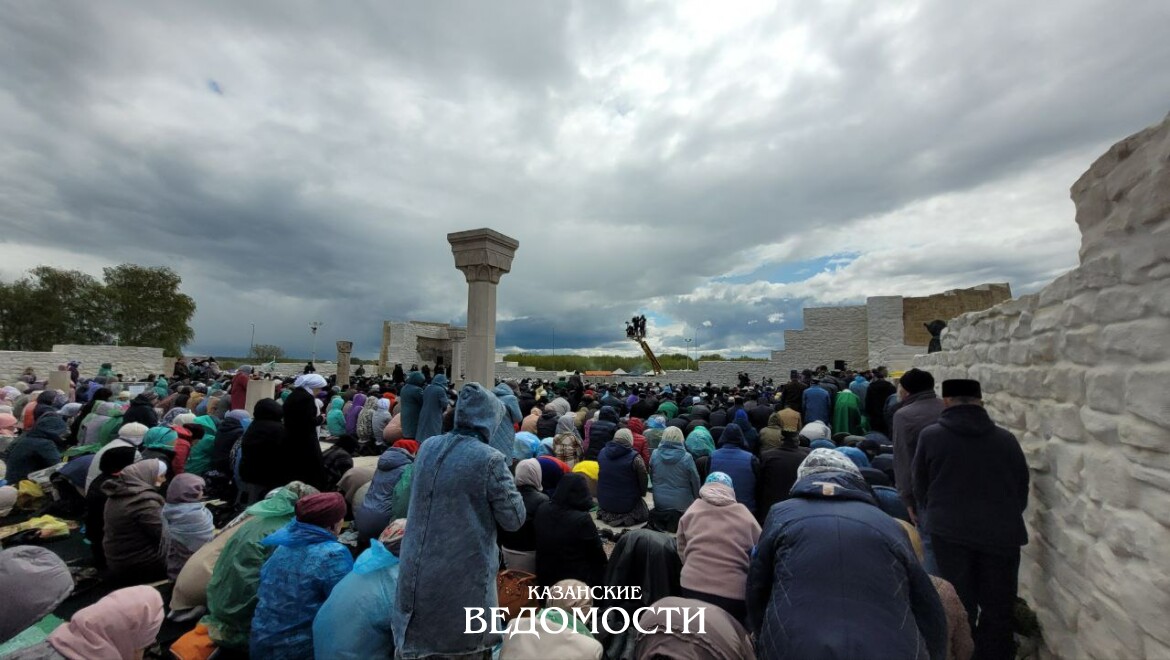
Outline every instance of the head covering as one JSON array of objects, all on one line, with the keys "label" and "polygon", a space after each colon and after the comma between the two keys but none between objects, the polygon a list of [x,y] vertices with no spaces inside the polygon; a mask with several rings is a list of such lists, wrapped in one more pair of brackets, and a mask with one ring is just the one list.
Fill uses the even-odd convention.
[{"label": "head covering", "polygon": [[294,387],[302,387],[307,390],[320,389],[327,386],[327,381],[323,376],[314,373],[300,375],[294,382]]},{"label": "head covering", "polygon": [[712,472],[707,477],[704,483],[719,483],[733,488],[734,486],[732,479],[728,474],[721,472]]},{"label": "head covering", "polygon": [[99,468],[102,474],[113,475],[118,473],[135,462],[137,450],[132,447],[113,447],[102,453],[99,463]]},{"label": "head covering", "polygon": [[156,459],[144,459],[122,469],[119,478],[125,483],[136,486],[140,489],[146,488],[153,489],[157,478],[164,475],[165,464]]},{"label": "head covering", "polygon": [[390,407],[390,403],[389,399],[383,398],[377,398],[376,401],[376,406],[378,410],[385,411],[389,411]]},{"label": "head covering", "polygon": [[295,509],[296,519],[302,523],[314,525],[328,529],[332,527],[342,520],[347,510],[347,505],[343,495],[336,492],[329,492],[306,496],[298,500]]},{"label": "head covering", "polygon": [[133,445],[138,445],[142,444],[144,438],[149,428],[143,424],[136,422],[132,422],[122,426],[118,433],[118,437],[128,442]]},{"label": "head covering", "polygon": [[666,431],[662,431],[662,442],[677,442],[681,445],[683,441],[682,434],[682,429],[676,426],[667,427]]},{"label": "head covering", "polygon": [[570,412],[559,416],[557,420],[556,435],[566,435],[571,434],[576,435],[576,415]]},{"label": "head covering", "polygon": [[969,397],[978,399],[982,398],[981,386],[978,380],[964,379],[952,379],[943,381],[942,386],[942,395],[944,398],[965,397]]},{"label": "head covering", "polygon": [[913,368],[903,374],[898,383],[910,394],[914,394],[925,391],[934,389],[935,383],[935,379],[931,373],[917,368]]},{"label": "head covering", "polygon": [[98,660],[135,658],[138,651],[153,645],[163,621],[163,602],[158,590],[147,586],[136,586],[115,591],[91,606],[78,611],[69,622],[60,626],[48,638],[49,644],[62,655]]},{"label": "head covering", "polygon": [[183,473],[175,476],[167,488],[166,501],[173,504],[197,502],[201,500],[204,492],[205,482],[203,478],[197,475],[189,473]]},{"label": "head covering", "polygon": [[805,438],[811,442],[820,439],[831,440],[831,430],[825,423],[818,421],[807,423],[800,431],[798,435]]},{"label": "head covering", "polygon": [[572,579],[558,581],[554,586],[553,593],[560,593],[564,596],[560,599],[550,598],[546,600],[546,608],[559,608],[571,614],[574,608],[580,608],[583,612],[592,608],[589,585],[581,581]]},{"label": "head covering", "polygon": [[57,413],[64,418],[72,418],[79,414],[83,407],[83,404],[75,402],[70,402],[63,405]]},{"label": "head covering", "polygon": [[527,432],[520,432],[515,434],[513,446],[513,459],[519,461],[530,458],[534,458],[539,455],[540,445],[540,441],[534,434]]},{"label": "head covering", "polygon": [[0,644],[7,641],[54,610],[72,593],[74,585],[69,569],[61,558],[52,551],[33,545],[22,545],[0,551],[0,594],[3,594],[4,604],[0,609]]},{"label": "head covering", "polygon": [[836,446],[831,440],[823,439],[818,439],[810,442],[810,449],[822,449],[835,450]]},{"label": "head covering", "polygon": [[715,444],[710,432],[706,427],[699,426],[692,430],[686,439],[685,446],[689,453],[696,458],[711,455],[715,450]]},{"label": "head covering", "polygon": [[183,426],[195,423],[197,417],[194,413],[188,412],[173,417],[172,425],[179,426]]},{"label": "head covering", "polygon": [[664,429],[666,426],[666,420],[664,416],[660,415],[652,415],[647,421],[647,429]]},{"label": "head covering", "polygon": [[633,433],[628,429],[624,428],[618,430],[613,437],[613,442],[626,447],[632,447],[633,441]]},{"label": "head covering", "polygon": [[540,463],[536,458],[530,458],[519,461],[516,466],[515,473],[515,483],[518,488],[522,486],[527,486],[538,489],[542,489],[542,473]]},{"label": "head covering", "polygon": [[597,481],[599,474],[599,464],[597,461],[581,460],[572,468],[572,472],[582,474],[595,481]]},{"label": "head covering", "polygon": [[387,526],[379,536],[378,541],[383,544],[387,550],[398,556],[401,546],[405,534],[407,521],[404,517],[393,521]]},{"label": "head covering", "polygon": [[407,451],[412,455],[417,455],[419,447],[419,442],[412,440],[407,440],[403,439],[397,441],[392,444],[392,448],[401,448]]},{"label": "head covering", "polygon": [[247,410],[240,409],[229,410],[225,415],[226,418],[234,419],[242,423],[251,419],[251,415]]},{"label": "head covering", "polygon": [[6,485],[0,488],[0,518],[8,516],[15,506],[20,492],[14,487]]},{"label": "head covering", "polygon": [[855,447],[848,446],[846,447],[839,447],[835,450],[849,458],[855,464],[857,468],[868,468],[870,465],[868,458],[863,451]]},{"label": "head covering", "polygon": [[15,430],[18,421],[16,417],[10,413],[0,413],[0,435],[10,435]]},{"label": "head covering", "polygon": [[857,477],[861,476],[858,468],[849,458],[835,450],[818,448],[813,450],[804,460],[798,468],[798,480],[810,475],[827,472],[845,472]]},{"label": "head covering", "polygon": [[178,434],[174,429],[164,426],[156,426],[148,430],[142,439],[141,444],[144,449],[157,449],[169,451],[173,451]]}]

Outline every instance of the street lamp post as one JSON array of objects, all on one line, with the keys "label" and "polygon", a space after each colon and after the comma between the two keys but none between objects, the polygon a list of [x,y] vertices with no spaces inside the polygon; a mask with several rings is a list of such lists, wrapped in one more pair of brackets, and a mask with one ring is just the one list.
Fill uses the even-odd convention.
[{"label": "street lamp post", "polygon": [[688,369],[690,369],[691,363],[691,356],[690,347],[692,340],[691,338],[684,338],[687,345],[687,349]]},{"label": "street lamp post", "polygon": [[251,323],[251,333],[250,346],[248,354],[248,358],[251,358],[254,349],[255,329],[255,323]]},{"label": "street lamp post", "polygon": [[313,337],[312,352],[312,361],[315,366],[316,358],[316,342],[318,329],[324,325],[324,323],[319,321],[314,321],[309,324],[309,327]]}]

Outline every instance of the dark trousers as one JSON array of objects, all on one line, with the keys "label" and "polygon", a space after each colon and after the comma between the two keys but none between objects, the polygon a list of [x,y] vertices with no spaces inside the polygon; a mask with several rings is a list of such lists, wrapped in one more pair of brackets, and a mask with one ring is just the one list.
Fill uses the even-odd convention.
[{"label": "dark trousers", "polygon": [[940,576],[952,584],[967,611],[975,648],[974,659],[983,660],[1014,659],[1015,647],[1013,636],[1015,599],[1017,595],[1020,548],[998,549],[993,553],[950,541],[943,537],[932,535],[932,545]]},{"label": "dark trousers", "polygon": [[702,601],[721,608],[742,624],[746,625],[746,601],[732,599],[720,596],[692,590],[685,587],[680,587],[682,597]]}]

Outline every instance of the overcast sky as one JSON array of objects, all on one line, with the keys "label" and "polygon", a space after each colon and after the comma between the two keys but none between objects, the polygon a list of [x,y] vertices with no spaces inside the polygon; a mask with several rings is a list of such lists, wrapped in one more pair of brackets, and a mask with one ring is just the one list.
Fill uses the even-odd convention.
[{"label": "overcast sky", "polygon": [[650,334],[659,350],[685,350],[684,337],[696,338],[701,350],[762,354],[782,345],[783,329],[801,327],[803,306],[860,303],[868,295],[917,295],[1005,280],[1017,294],[1036,289],[1076,263],[1079,240],[1067,188],[1106,147],[1170,112],[1170,3],[1101,0],[937,2],[606,2],[594,1],[357,3],[245,2],[0,2],[0,277],[10,279],[40,263],[100,274],[101,267],[126,262],[173,266],[198,304],[192,353],[244,354],[254,322],[257,341],[308,354],[310,320],[322,320],[321,354],[337,339],[353,339],[358,356],[377,355],[382,319],[463,322],[467,290],[445,240],[447,232],[489,226],[521,241],[512,271],[499,286],[499,348],[627,350],[622,321],[640,310],[651,318]]}]

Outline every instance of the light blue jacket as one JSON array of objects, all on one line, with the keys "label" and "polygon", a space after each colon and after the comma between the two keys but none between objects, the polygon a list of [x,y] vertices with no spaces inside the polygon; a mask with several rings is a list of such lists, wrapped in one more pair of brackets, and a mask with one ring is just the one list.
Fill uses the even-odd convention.
[{"label": "light blue jacket", "polygon": [[693,458],[679,442],[664,442],[652,453],[650,468],[654,506],[656,510],[671,510],[683,513],[698,498],[700,485],[698,473]]},{"label": "light blue jacket", "polygon": [[315,660],[363,660],[371,658],[393,658],[394,644],[390,613],[396,606],[396,594],[399,575],[399,559],[375,539],[369,548],[358,557],[351,572],[339,582],[318,612],[313,624]]}]

